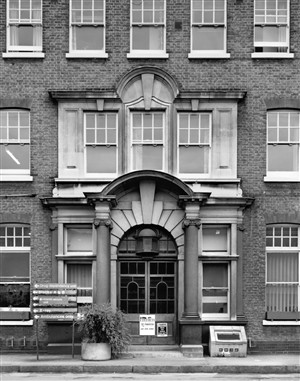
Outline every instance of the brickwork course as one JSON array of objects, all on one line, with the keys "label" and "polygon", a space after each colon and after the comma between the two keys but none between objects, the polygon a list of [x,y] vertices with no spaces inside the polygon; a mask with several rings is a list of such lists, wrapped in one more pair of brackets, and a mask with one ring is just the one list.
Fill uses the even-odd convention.
[{"label": "brickwork course", "polygon": [[[253,24],[254,0],[227,0],[227,51],[231,54],[229,59],[189,59],[190,45],[190,0],[168,0],[166,18],[166,50],[169,55],[168,59],[127,59],[130,48],[130,1],[106,0],[106,59],[88,58],[66,59],[69,48],[69,2],[65,0],[43,0],[43,46],[44,58],[0,58],[0,107],[11,99],[28,99],[31,103],[31,141],[30,146],[32,182],[0,182],[1,223],[31,223],[31,282],[52,282],[51,237],[51,212],[42,206],[40,198],[51,197],[55,184],[54,179],[58,177],[58,104],[48,95],[51,90],[85,91],[89,90],[114,91],[125,74],[137,67],[151,66],[163,69],[179,84],[180,91],[246,91],[246,97],[238,104],[238,124],[237,177],[241,179],[242,196],[255,199],[253,205],[246,210],[242,228],[243,252],[243,310],[247,321],[246,332],[251,341],[250,351],[281,351],[292,352],[299,351],[300,325],[263,326],[262,322],[265,318],[265,228],[267,223],[276,221],[276,216],[284,216],[284,222],[288,222],[289,216],[293,216],[291,223],[300,223],[297,219],[300,215],[300,182],[265,182],[266,168],[266,101],[274,99],[293,99],[300,103],[300,1],[290,0],[290,52],[295,54],[293,59],[262,59],[250,58],[253,51]],[[21,337],[26,336],[28,341],[33,340],[35,333],[33,327],[1,326],[1,347],[8,349],[7,340],[13,336],[16,340],[14,349],[30,350],[22,347]],[[6,1],[0,1],[0,52],[6,52]],[[41,341],[47,342],[47,331],[41,327]]]}]

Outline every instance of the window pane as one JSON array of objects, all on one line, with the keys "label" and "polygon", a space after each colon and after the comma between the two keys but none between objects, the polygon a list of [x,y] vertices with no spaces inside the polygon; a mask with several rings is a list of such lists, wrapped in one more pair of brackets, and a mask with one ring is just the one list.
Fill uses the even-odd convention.
[{"label": "window pane", "polygon": [[285,43],[287,40],[287,32],[286,27],[268,26],[261,27],[256,25],[255,30],[255,42],[257,43],[261,42],[278,43]]},{"label": "window pane", "polygon": [[0,145],[0,169],[23,170],[29,170],[29,145],[10,144],[8,145]]},{"label": "window pane", "polygon": [[18,26],[13,26],[9,29],[11,29],[10,38],[10,45],[13,46],[21,46],[25,47],[26,46],[30,47],[35,46],[41,46],[42,44],[42,30],[41,26],[24,25],[20,25]]},{"label": "window pane", "polygon": [[207,288],[214,287],[222,287],[227,288],[228,286],[228,265],[224,263],[216,264],[210,264],[204,263],[203,266],[203,287],[209,287]]},{"label": "window pane", "polygon": [[223,303],[218,303],[218,301],[217,300],[210,303],[203,303],[203,313],[227,313],[227,308],[228,304],[227,302]]},{"label": "window pane", "polygon": [[227,228],[216,228],[213,227],[209,228],[203,228],[203,251],[227,251]]},{"label": "window pane", "polygon": [[298,282],[298,253],[267,253],[267,282]]},{"label": "window pane", "polygon": [[91,252],[92,250],[92,229],[90,228],[68,228],[67,231],[67,251],[70,252]]},{"label": "window pane", "polygon": [[67,283],[73,283],[77,284],[77,287],[82,288],[92,288],[92,265],[90,264],[67,264]]},{"label": "window pane", "polygon": [[298,171],[299,169],[298,165],[299,161],[299,145],[268,145],[268,171]]},{"label": "window pane", "polygon": [[28,284],[0,284],[0,307],[14,307],[16,308],[29,307],[30,303],[30,285]]},{"label": "window pane", "polygon": [[164,50],[164,27],[156,26],[157,27],[145,26],[134,26],[132,30],[132,46],[133,50]]},{"label": "window pane", "polygon": [[203,288],[202,293],[203,309],[203,313],[228,313],[228,265],[220,263],[215,264],[211,264],[203,263]]},{"label": "window pane", "polygon": [[192,50],[224,50],[224,33],[225,29],[221,27],[216,28],[212,27],[203,27],[199,28],[194,26],[192,29],[193,36],[192,37],[193,44],[192,42]]},{"label": "window pane", "polygon": [[117,161],[116,163],[117,147],[115,146],[87,146],[86,154],[87,168],[87,173],[116,173],[116,169]]},{"label": "window pane", "polygon": [[96,26],[82,26],[78,27],[73,25],[73,39],[72,46],[73,50],[104,50],[104,31],[103,27],[99,26],[95,27]]},{"label": "window pane", "polygon": [[143,145],[134,145],[133,148],[133,170],[149,169],[158,170],[163,170],[163,146]]},{"label": "window pane", "polygon": [[29,266],[29,253],[16,253],[12,252],[8,253],[3,253],[3,251],[0,255],[1,260],[0,273],[0,281],[19,282],[30,282],[29,273],[30,275]]},{"label": "window pane", "polygon": [[188,174],[188,173],[192,174],[193,173],[197,174],[202,173],[209,173],[209,147],[187,146],[189,147],[181,146],[179,149],[179,172]]}]

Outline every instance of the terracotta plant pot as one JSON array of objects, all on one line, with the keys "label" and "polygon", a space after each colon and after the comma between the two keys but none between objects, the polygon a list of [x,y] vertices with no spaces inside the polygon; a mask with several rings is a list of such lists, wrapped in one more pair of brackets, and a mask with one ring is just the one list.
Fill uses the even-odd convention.
[{"label": "terracotta plant pot", "polygon": [[83,360],[97,361],[110,360],[111,358],[111,345],[107,343],[91,343],[83,342],[81,348],[81,356]]}]

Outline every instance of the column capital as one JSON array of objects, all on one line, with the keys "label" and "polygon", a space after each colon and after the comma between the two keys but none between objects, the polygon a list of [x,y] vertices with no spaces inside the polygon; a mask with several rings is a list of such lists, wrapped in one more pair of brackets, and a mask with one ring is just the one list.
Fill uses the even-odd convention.
[{"label": "column capital", "polygon": [[93,222],[94,226],[96,229],[100,226],[104,226],[110,229],[112,229],[113,225],[112,220],[110,219],[103,219],[95,218]]},{"label": "column capital", "polygon": [[179,206],[184,207],[189,204],[196,204],[200,206],[201,205],[210,197],[211,193],[212,192],[195,192],[192,196],[184,195],[180,195],[178,200]]},{"label": "column capital", "polygon": [[115,207],[117,204],[116,196],[114,195],[103,195],[100,193],[94,193],[84,192],[85,195],[89,204],[93,206],[104,204],[109,205],[110,208]]},{"label": "column capital", "polygon": [[199,229],[201,225],[201,220],[199,218],[191,219],[187,218],[183,220],[182,228],[185,229],[191,226],[194,226],[198,228]]},{"label": "column capital", "polygon": [[58,227],[58,223],[51,223],[49,227],[50,231],[53,231],[57,229]]}]

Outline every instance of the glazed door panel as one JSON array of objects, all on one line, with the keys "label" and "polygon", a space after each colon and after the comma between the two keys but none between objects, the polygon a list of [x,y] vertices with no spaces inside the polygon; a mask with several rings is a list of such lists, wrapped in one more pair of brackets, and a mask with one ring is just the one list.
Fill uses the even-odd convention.
[{"label": "glazed door panel", "polygon": [[[176,296],[177,292],[176,285],[176,262],[169,260],[153,260],[149,261],[120,261],[119,266],[120,281],[119,296],[119,304],[121,309],[128,314],[128,323],[133,340],[133,344],[156,344],[163,345],[176,343],[176,328],[177,324],[176,313]],[[147,314],[155,315],[155,336],[143,336],[139,334],[139,319],[141,314]],[[167,336],[157,336],[157,326],[160,322],[167,324]]]}]

